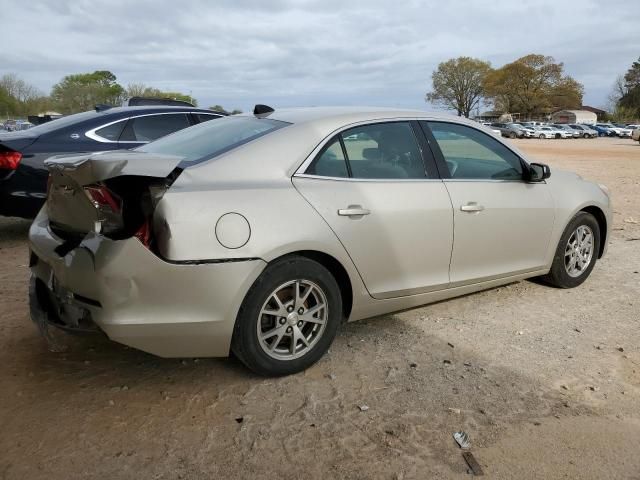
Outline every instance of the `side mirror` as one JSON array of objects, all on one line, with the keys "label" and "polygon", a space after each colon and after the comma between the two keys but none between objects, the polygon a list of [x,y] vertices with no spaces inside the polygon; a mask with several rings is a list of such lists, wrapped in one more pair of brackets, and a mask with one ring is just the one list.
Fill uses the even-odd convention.
[{"label": "side mirror", "polygon": [[551,172],[549,166],[545,164],[531,163],[529,166],[529,176],[528,180],[532,182],[539,182],[543,181],[551,176]]}]

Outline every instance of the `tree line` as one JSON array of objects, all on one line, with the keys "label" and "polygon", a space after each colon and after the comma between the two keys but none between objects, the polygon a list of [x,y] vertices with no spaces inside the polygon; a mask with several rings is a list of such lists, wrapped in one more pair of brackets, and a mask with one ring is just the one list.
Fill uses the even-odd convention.
[{"label": "tree line", "polygon": [[457,111],[457,115],[468,117],[483,104],[491,106],[496,113],[519,113],[526,117],[548,114],[561,109],[575,109],[581,106],[585,87],[570,76],[564,74],[564,66],[552,57],[536,54],[529,54],[499,68],[493,68],[489,62],[469,57],[460,57],[440,63],[432,75],[432,89],[426,96],[426,100],[440,106]]},{"label": "tree line", "polygon": [[[125,87],[119,84],[116,77],[111,71],[100,70],[90,73],[84,73],[67,75],[52,87],[50,94],[46,95],[11,72],[0,77],[0,117],[24,117],[48,111],[54,111],[64,114],[76,113],[93,109],[97,104],[119,105],[126,99],[132,97],[163,98],[186,101],[197,107],[197,101],[191,95],[173,91],[165,91],[140,83],[132,83]],[[214,105],[211,109],[232,113],[242,113],[238,109],[227,112],[221,105]]]},{"label": "tree line", "polygon": [[[440,63],[432,75],[432,90],[426,94],[426,100],[442,107],[456,111],[458,115],[468,117],[482,105],[491,107],[495,113],[518,113],[527,118],[541,117],[562,109],[579,109],[582,105],[584,90],[583,85],[570,76],[564,73],[564,65],[552,57],[536,54],[529,54],[499,68],[493,68],[489,62],[469,57],[460,57]],[[640,118],[640,57],[631,67],[625,75],[619,76],[609,100],[612,119],[623,121],[636,120]]]}]

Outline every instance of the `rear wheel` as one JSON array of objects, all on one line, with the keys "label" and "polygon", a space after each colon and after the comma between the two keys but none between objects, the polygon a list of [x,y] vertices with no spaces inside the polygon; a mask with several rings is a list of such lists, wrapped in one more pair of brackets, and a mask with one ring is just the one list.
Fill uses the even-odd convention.
[{"label": "rear wheel", "polygon": [[337,282],[327,269],[315,261],[302,257],[293,256],[284,258],[269,266],[256,281],[247,294],[238,314],[232,341],[232,351],[245,365],[258,374],[269,376],[286,375],[302,371],[319,360],[332,343],[342,318],[342,300]]},{"label": "rear wheel", "polygon": [[539,139],[545,139],[545,135],[544,134],[540,134],[539,137]]},{"label": "rear wheel", "polygon": [[593,270],[600,247],[600,230],[596,219],[590,214],[586,212],[579,212],[569,223],[565,229],[557,247],[550,272],[541,279],[552,285],[561,288],[573,288],[583,283]]},{"label": "rear wheel", "polygon": [[511,139],[515,139],[517,136],[518,135],[514,132],[510,132],[509,136]]}]

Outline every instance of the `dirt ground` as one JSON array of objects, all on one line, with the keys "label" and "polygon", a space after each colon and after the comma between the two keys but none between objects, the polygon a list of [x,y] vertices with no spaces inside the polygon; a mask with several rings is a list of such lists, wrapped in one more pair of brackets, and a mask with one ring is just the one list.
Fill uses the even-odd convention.
[{"label": "dirt ground", "polygon": [[579,478],[583,479],[640,478],[640,223],[640,161],[640,145],[629,140],[596,139],[592,140],[519,140],[516,144],[535,159],[570,170],[610,186],[615,208],[615,223],[608,253],[585,284],[573,290],[558,290],[527,281],[397,314],[350,324],[341,330],[327,357],[304,373],[280,379],[257,378],[233,359],[161,359],[100,339],[69,338],[66,353],[50,353],[27,316],[27,221],[0,219],[0,478],[5,479],[195,479],[208,478],[331,479],[395,479],[468,478],[468,469],[451,435],[458,430],[469,432],[473,453],[489,478]]}]

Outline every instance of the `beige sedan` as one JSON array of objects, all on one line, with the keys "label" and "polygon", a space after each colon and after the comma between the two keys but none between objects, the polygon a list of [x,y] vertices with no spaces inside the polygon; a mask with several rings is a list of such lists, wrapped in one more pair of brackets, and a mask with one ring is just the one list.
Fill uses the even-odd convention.
[{"label": "beige sedan", "polygon": [[611,223],[611,207],[607,188],[534,162],[475,122],[439,114],[366,108],[313,108],[277,110],[257,105],[254,114],[229,117],[195,126],[131,151],[49,159],[50,183],[47,203],[31,226],[31,314],[45,334],[51,326],[74,331],[99,331],[116,341],[165,357],[227,356],[232,350],[250,369],[265,375],[287,375],[307,368],[325,354],[342,323],[414,307],[532,277],[540,277],[553,286],[567,288],[582,284],[605,252]]}]

